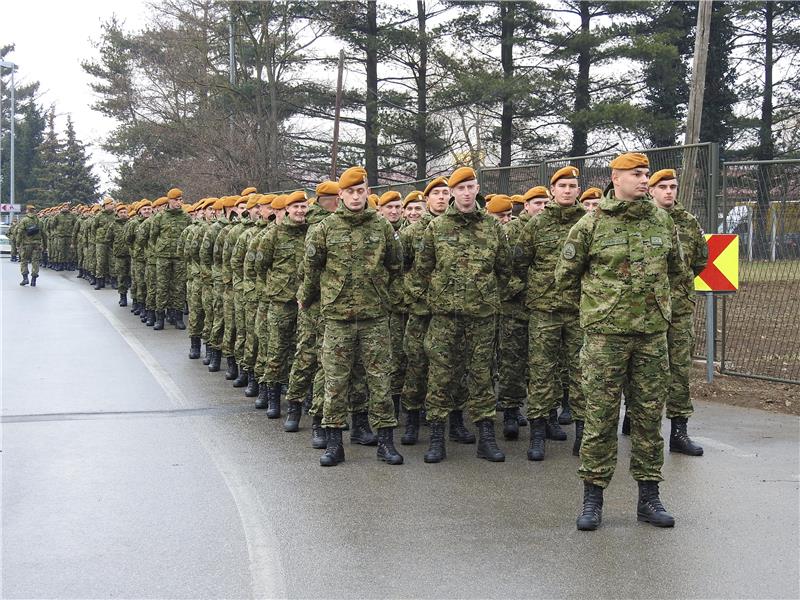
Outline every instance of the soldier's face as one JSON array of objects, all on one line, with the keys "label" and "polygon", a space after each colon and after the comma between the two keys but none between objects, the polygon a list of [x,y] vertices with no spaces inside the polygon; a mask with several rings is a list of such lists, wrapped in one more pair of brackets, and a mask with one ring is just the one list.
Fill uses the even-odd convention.
[{"label": "soldier's face", "polygon": [[449,186],[439,186],[432,189],[429,193],[427,200],[429,211],[433,214],[438,216],[445,212],[449,203],[451,195]]},{"label": "soldier's face", "polygon": [[497,220],[502,224],[508,223],[511,219],[511,210],[499,213],[490,213],[492,217],[493,217]]},{"label": "soldier's face", "polygon": [[152,214],[152,207],[150,206],[144,206],[139,211],[140,215],[146,218],[150,217]]},{"label": "soldier's face", "polygon": [[584,208],[587,212],[592,212],[596,209],[599,204],[599,198],[590,198],[583,201],[582,204]]},{"label": "soldier's face", "polygon": [[476,197],[480,189],[479,183],[475,180],[469,180],[460,183],[451,189],[454,200],[454,207],[461,212],[471,212],[475,209],[476,203]]},{"label": "soldier's face", "polygon": [[262,218],[267,221],[270,217],[274,215],[274,209],[269,205],[264,205],[262,209]]},{"label": "soldier's face", "polygon": [[555,202],[562,206],[570,206],[574,205],[579,195],[580,190],[577,179],[567,178],[561,178],[554,183],[550,188],[551,194]]},{"label": "soldier's face", "polygon": [[236,211],[237,215],[241,216],[242,213],[246,211],[246,202],[244,202],[236,205]]},{"label": "soldier's face", "polygon": [[677,180],[673,179],[671,180],[664,180],[660,181],[654,186],[649,189],[651,195],[658,206],[666,210],[669,210],[673,208],[677,197],[678,185]]},{"label": "soldier's face", "polygon": [[104,206],[104,211],[110,213],[114,211],[114,207],[112,202]]},{"label": "soldier's face", "polygon": [[128,214],[127,210],[121,210],[117,212],[117,216],[119,219],[126,220],[128,219]]},{"label": "soldier's face", "polygon": [[286,207],[286,212],[290,220],[295,223],[304,223],[308,208],[308,202],[295,202]]},{"label": "soldier's face", "polygon": [[344,203],[345,207],[354,212],[359,212],[365,208],[369,192],[369,188],[366,183],[364,183],[340,190],[339,196]]},{"label": "soldier's face", "polygon": [[379,212],[391,223],[396,223],[401,219],[403,210],[401,200],[397,200],[395,201],[389,202],[379,208]]},{"label": "soldier's face", "polygon": [[319,196],[317,199],[317,203],[324,209],[329,212],[334,212],[338,206],[339,198],[338,196],[325,195],[327,196]]},{"label": "soldier's face", "polygon": [[424,208],[424,204],[421,202],[411,202],[406,205],[404,212],[404,216],[409,222],[413,223],[417,222],[421,219],[423,212]]},{"label": "soldier's face", "polygon": [[612,181],[615,191],[615,197],[620,200],[627,201],[639,199],[645,197],[648,192],[648,187],[649,169],[645,167],[625,170],[612,170]]},{"label": "soldier's face", "polygon": [[175,209],[180,208],[181,204],[181,198],[172,198],[168,200],[168,205],[169,209]]},{"label": "soldier's face", "polygon": [[547,198],[540,197],[529,200],[525,203],[525,209],[529,215],[534,216],[542,212],[547,204],[548,200]]}]

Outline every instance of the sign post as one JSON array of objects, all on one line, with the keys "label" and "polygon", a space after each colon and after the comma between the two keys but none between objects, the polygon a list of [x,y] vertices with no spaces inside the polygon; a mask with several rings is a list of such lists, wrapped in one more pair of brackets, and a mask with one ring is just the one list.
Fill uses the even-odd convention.
[{"label": "sign post", "polygon": [[713,365],[715,357],[716,326],[715,293],[733,293],[738,290],[739,282],[738,264],[739,250],[739,242],[738,235],[730,234],[706,234],[705,238],[708,246],[708,260],[706,268],[694,279],[694,291],[704,293],[706,298],[706,352],[707,362],[706,375],[708,384],[713,382]]}]

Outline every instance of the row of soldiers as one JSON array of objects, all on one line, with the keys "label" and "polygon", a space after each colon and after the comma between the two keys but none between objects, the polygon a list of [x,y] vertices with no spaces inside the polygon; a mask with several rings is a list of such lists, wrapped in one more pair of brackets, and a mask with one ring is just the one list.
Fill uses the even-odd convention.
[{"label": "row of soldiers", "polygon": [[430,446],[423,460],[432,464],[446,459],[445,429],[451,442],[475,444],[477,438],[464,424],[465,413],[478,429],[477,456],[497,463],[506,459],[493,433],[496,409],[503,410],[503,437],[516,440],[521,424],[530,423],[529,460],[544,460],[546,440],[567,440],[556,413],[566,384],[575,432],[573,453],[580,456],[585,498],[578,529],[597,529],[602,517],[602,493],[615,471],[619,405],[623,396],[630,416],[622,426],[632,440],[631,473],[639,483],[638,518],[662,527],[675,524],[658,497],[664,451],[660,428],[664,405],[671,420],[670,450],[695,455],[703,452],[686,434],[692,409],[688,389],[693,309],[692,276],[704,268],[707,250],[698,221],[677,203],[677,173],[669,169],[650,174],[647,156],[630,152],[611,161],[612,181],[606,189],[580,190],[578,169],[570,166],[553,173],[548,186],[535,186],[519,197],[488,195],[483,209],[475,171],[463,167],[404,197],[394,191],[370,198],[366,172],[360,166],[346,170],[338,181],[321,182],[310,201],[304,192],[263,195],[249,187],[236,196],[206,198],[185,206],[181,190],[173,189],[162,199],[101,208],[117,215],[120,235],[117,268],[118,285],[126,286],[130,277],[134,312],[155,329],[163,329],[165,319],[181,330],[184,301],[188,299],[190,359],[198,359],[205,339],[205,362],[213,373],[226,361],[226,376],[272,418],[281,417],[281,395],[289,406],[284,430],[298,432],[304,403],[312,420],[312,447],[325,449],[320,465],[333,466],[345,460],[342,434],[352,413],[351,442],[377,446],[377,457],[390,464],[403,464],[392,437],[402,407],[405,423],[402,444],[417,444],[422,422],[430,427]]}]

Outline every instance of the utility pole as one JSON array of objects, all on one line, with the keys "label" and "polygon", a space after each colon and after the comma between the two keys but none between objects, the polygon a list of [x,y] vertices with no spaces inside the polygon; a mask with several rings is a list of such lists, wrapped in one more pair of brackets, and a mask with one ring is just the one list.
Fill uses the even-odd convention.
[{"label": "utility pole", "polygon": [[14,62],[0,61],[0,69],[7,68],[11,70],[11,102],[10,113],[11,117],[10,122],[10,160],[9,158],[10,200],[11,205],[15,203],[15,115],[16,111],[15,104],[15,73],[17,66]]},{"label": "utility pole", "polygon": [[[229,11],[229,82],[232,94],[236,84],[235,63],[235,26],[233,5],[231,4]],[[232,143],[233,141],[234,125],[234,119],[233,110],[232,107],[229,117],[229,133]]]},{"label": "utility pole", "polygon": [[692,75],[686,131],[684,144],[694,144],[699,143],[701,119],[704,93],[712,10],[712,0],[700,0],[697,21]]},{"label": "utility pole", "polygon": [[338,70],[337,89],[335,103],[335,115],[333,135],[331,173],[331,180],[337,180],[337,158],[338,150],[339,128],[342,93],[344,62],[344,50],[340,50],[339,59]]}]

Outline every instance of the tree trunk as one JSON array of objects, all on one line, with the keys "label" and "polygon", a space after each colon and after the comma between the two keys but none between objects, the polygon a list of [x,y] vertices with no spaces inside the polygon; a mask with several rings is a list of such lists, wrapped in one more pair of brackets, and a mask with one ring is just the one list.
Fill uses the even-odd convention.
[{"label": "tree trunk", "polygon": [[368,175],[369,185],[378,185],[378,126],[377,122],[378,112],[377,89],[378,84],[377,31],[377,13],[376,2],[367,0],[367,29],[366,62],[367,87],[366,100],[365,149],[365,165]]},{"label": "tree trunk", "polygon": [[[767,0],[763,3],[765,8],[764,35],[764,85],[762,101],[761,122],[759,129],[759,146],[757,150],[757,160],[772,160],[774,156],[774,145],[772,136],[773,56],[774,35],[773,30],[773,18],[774,14],[772,0]],[[771,234],[769,230],[770,188],[770,166],[762,163],[758,168],[758,197],[756,239],[761,238],[761,244],[758,253],[759,257],[766,258],[771,256]]]},{"label": "tree trunk", "polygon": [[427,122],[427,76],[428,42],[426,31],[426,9],[424,0],[417,0],[418,20],[418,36],[420,48],[419,70],[417,80],[417,111],[415,127],[416,163],[416,179],[421,180],[427,178],[427,158],[426,154]]},{"label": "tree trunk", "polygon": [[500,140],[500,167],[510,166],[511,162],[512,128],[514,108],[510,89],[510,83],[514,73],[513,51],[514,43],[515,14],[516,6],[515,2],[500,2],[501,31],[501,62],[503,73],[504,86],[502,97],[501,131]]},{"label": "tree trunk", "polygon": [[590,32],[590,3],[586,0],[581,0],[580,7],[581,26],[580,33],[582,41],[578,50],[578,73],[576,82],[574,111],[572,122],[573,141],[570,152],[570,156],[581,156],[587,154],[588,144],[588,133],[584,118],[584,113],[589,110],[590,102],[589,75],[591,60],[589,43],[585,41]]}]

